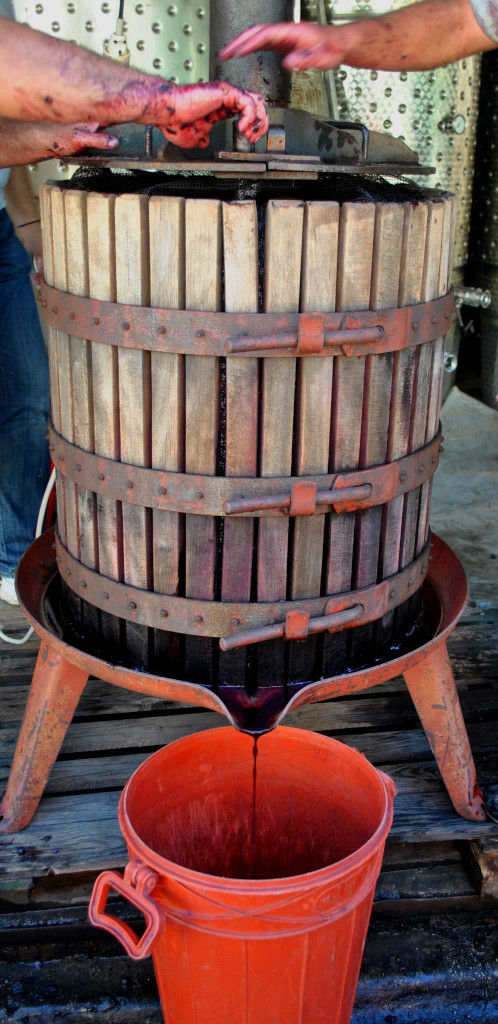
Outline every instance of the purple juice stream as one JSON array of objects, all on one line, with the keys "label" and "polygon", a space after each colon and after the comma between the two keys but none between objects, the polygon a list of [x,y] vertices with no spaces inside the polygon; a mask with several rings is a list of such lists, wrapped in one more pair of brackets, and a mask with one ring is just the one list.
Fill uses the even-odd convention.
[{"label": "purple juice stream", "polygon": [[249,876],[250,880],[255,878],[256,860],[256,847],[257,829],[256,806],[257,769],[258,741],[258,737],[254,736],[252,753],[253,757],[253,771],[252,780],[253,784],[252,795],[252,808],[251,831],[251,851]]}]

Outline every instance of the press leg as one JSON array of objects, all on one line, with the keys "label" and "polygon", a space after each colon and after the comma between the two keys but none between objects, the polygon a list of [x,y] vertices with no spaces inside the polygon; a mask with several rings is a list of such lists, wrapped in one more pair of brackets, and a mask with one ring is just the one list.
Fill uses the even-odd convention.
[{"label": "press leg", "polygon": [[29,823],[35,812],[46,785],[50,771],[57,757],[68,727],[88,678],[88,673],[58,655],[48,644],[44,643],[40,649],[25,712],[1,809],[0,831],[6,833],[14,832],[22,829]]},{"label": "press leg", "polygon": [[482,796],[477,781],[475,768],[446,645],[444,640],[404,672],[405,680],[438,765],[449,795],[455,809],[462,817],[472,820],[485,820]]}]

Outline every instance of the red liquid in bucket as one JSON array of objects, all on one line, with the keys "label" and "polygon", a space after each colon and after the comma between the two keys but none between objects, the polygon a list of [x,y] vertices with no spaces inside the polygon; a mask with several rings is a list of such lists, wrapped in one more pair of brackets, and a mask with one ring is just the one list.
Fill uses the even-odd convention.
[{"label": "red liquid in bucket", "polygon": [[[150,757],[131,777],[122,795],[119,814],[131,861],[123,879],[109,871],[99,877],[92,896],[89,918],[117,936],[135,959],[152,952],[165,1024],[347,1024],[350,1018],[375,886],[392,817],[393,784],[357,752],[327,737],[281,726],[257,740],[226,727],[181,739]],[[127,926],[104,913],[109,887],[123,893],[144,912],[148,928],[140,941]]]}]

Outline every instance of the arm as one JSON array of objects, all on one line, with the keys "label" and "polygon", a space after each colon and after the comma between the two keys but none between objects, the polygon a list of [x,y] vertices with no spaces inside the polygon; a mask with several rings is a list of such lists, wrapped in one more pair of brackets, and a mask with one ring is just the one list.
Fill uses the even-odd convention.
[{"label": "arm", "polygon": [[238,113],[242,114],[238,128],[253,142],[268,130],[267,117],[263,99],[257,94],[239,90],[227,83],[210,83],[187,86],[177,86],[158,77],[148,75],[94,54],[89,51],[0,17],[0,116],[30,122],[56,122],[68,124],[83,122],[97,122],[102,125],[131,122],[156,125],[162,129],[167,138],[181,146],[207,146],[209,131],[215,122]]},{"label": "arm", "polygon": [[5,191],[5,197],[8,211],[20,240],[31,255],[39,258],[42,254],[40,220],[40,214],[32,191],[28,173],[26,167],[15,167],[11,171]]},{"label": "arm", "polygon": [[297,24],[259,25],[247,30],[225,47],[219,55],[224,59],[243,56],[256,50],[272,49],[286,54],[282,63],[289,70],[300,70],[311,67],[325,70],[342,63],[358,67],[388,70],[428,70],[476,53],[494,48],[498,45],[482,30],[475,17],[469,0],[423,0],[391,13],[338,26],[321,26],[303,23]]}]

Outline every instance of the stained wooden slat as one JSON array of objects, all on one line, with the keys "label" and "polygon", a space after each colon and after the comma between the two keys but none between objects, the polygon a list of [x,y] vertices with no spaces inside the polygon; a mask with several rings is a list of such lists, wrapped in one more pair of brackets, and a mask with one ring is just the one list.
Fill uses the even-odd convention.
[{"label": "stained wooden slat", "polygon": [[[336,309],[369,309],[375,218],[375,206],[370,203],[345,203],[341,209],[339,232],[339,248]],[[336,356],[334,360],[332,427],[330,471],[343,471],[359,467],[365,359]],[[355,514],[331,512],[328,517],[328,561],[325,584],[327,593],[332,594],[350,590],[352,581]],[[343,630],[342,634],[324,634],[324,671],[327,675],[344,668],[348,636]]]},{"label": "stained wooden slat", "polygon": [[[152,196],[149,203],[150,291],[150,305],[163,308],[185,308],[185,201],[182,197]],[[156,352],[151,354],[151,384],[152,388],[151,431],[152,466],[171,471],[184,471],[184,358],[179,355]],[[156,592],[173,595],[179,594],[184,517],[177,513],[154,509],[152,513],[153,520],[153,587]],[[180,675],[180,655],[178,638],[170,634],[156,630],[154,634],[154,664],[159,671]]]},{"label": "stained wooden slat", "polygon": [[[219,310],[221,303],[221,272],[222,234],[221,203],[217,200],[187,200],[185,212],[185,303],[187,309]],[[214,475],[216,470],[219,406],[219,363],[215,357],[186,356],[185,362],[185,471]],[[185,524],[186,540],[185,593],[187,597],[213,599],[215,586],[216,522],[214,518],[187,515]],[[214,642],[208,638],[189,638],[186,642],[186,672],[189,679],[208,683],[213,681],[213,664]]]},{"label": "stained wooden slat", "polygon": [[[376,357],[366,357],[360,466],[364,468],[385,463],[387,456],[389,415],[392,387],[393,357],[390,352]],[[397,305],[403,231],[403,210],[400,204],[379,204],[376,209],[370,304],[371,309],[390,308]],[[355,587],[360,588],[377,583],[382,514],[382,506],[377,506],[358,513],[356,522],[355,555],[356,567],[353,581]],[[376,632],[375,624],[371,624],[355,631],[352,646],[352,666],[367,664],[374,654],[373,643]]]},{"label": "stained wooden slat", "polygon": [[[415,390],[417,359],[417,349],[408,349],[394,354],[393,365],[393,377],[387,455],[390,461],[403,457],[411,450],[410,432]],[[405,204],[398,302],[399,307],[421,301],[428,213],[427,203]],[[401,559],[403,516],[405,505],[405,496],[400,496],[389,503],[383,512],[381,548],[382,572],[384,578],[396,572],[402,565]],[[380,649],[390,644],[395,613],[389,612],[384,616],[380,625]]]},{"label": "stained wooden slat", "polygon": [[[230,476],[255,476],[257,471],[258,394],[258,360],[230,356],[226,361],[226,438],[225,475]],[[223,203],[223,231],[225,312],[258,312],[258,231],[256,203],[252,201]],[[234,520],[227,517],[223,524],[223,540],[221,597],[222,601],[249,601],[251,597],[251,586],[255,521],[251,518]],[[219,681],[223,684],[241,685],[246,678],[247,651],[243,649],[238,651],[219,653]]]},{"label": "stained wooden slat", "polygon": [[[146,196],[126,195],[117,196],[115,203],[116,298],[118,302],[141,305],[149,305],[148,201]],[[142,351],[120,348],[118,354],[120,459],[139,465],[150,466],[150,354]],[[122,502],[124,581],[145,589],[151,586],[151,524],[147,509]],[[140,665],[147,666],[149,652],[148,629],[132,622],[126,622],[127,654]]]},{"label": "stained wooden slat", "polygon": [[[55,286],[54,259],[54,234],[52,218],[52,193],[54,187],[47,184],[40,189],[40,207],[43,253],[43,270],[45,279],[49,285]],[[61,425],[59,379],[57,360],[58,333],[53,327],[48,327],[47,331],[48,343],[51,407],[51,417],[56,429],[61,432]],[[56,495],[58,528],[62,541],[66,542],[65,507],[64,500],[64,483],[59,477],[56,482]]]},{"label": "stained wooden slat", "polygon": [[[94,452],[94,440],[91,343],[84,339],[70,336],[70,352],[72,375],[74,428],[73,441],[84,450]],[[67,264],[67,288],[72,293],[85,296],[89,295],[86,207],[86,194],[79,190],[67,190],[63,194],[66,234]],[[96,506],[95,494],[78,486],[77,493],[77,508],[79,527],[79,550],[81,563],[93,569],[98,569]],[[93,637],[98,636],[100,617],[98,611],[86,602],[81,602],[85,627]]]},{"label": "stained wooden slat", "polygon": [[[265,312],[298,311],[300,299],[301,258],[304,205],[301,201],[269,200],[267,207],[265,235],[264,308]],[[288,357],[280,360],[263,359],[262,374],[260,476],[291,475],[296,358]],[[287,566],[289,527],[286,519],[270,518],[259,521],[258,536],[257,595],[260,602],[285,599],[287,592]],[[284,678],[284,644],[280,641],[270,641],[260,646],[258,654],[258,671],[260,684],[275,682],[281,684]]]},{"label": "stained wooden slat", "polygon": [[[296,450],[293,472],[297,475],[327,473],[329,460],[333,362],[332,358],[318,360],[305,356],[297,362],[297,385]],[[339,215],[339,204],[332,202],[306,202],[304,214],[302,265],[301,311],[335,311]],[[294,524],[290,587],[292,599],[318,596],[321,592],[325,515],[318,515],[311,517],[297,517]],[[317,638],[313,637],[304,641],[289,644],[289,676],[290,682],[314,678]]]},{"label": "stained wooden slat", "polygon": [[[118,359],[116,347],[92,341],[91,350],[94,444],[96,453],[118,460],[120,456],[119,419]],[[116,287],[114,229],[114,196],[92,192],[87,195],[88,284],[91,296],[100,300],[115,301]],[[122,551],[121,504],[107,497],[97,496],[96,503],[97,536],[99,571],[104,575],[120,581],[123,577]],[[110,656],[116,658],[120,648],[120,631],[119,620],[101,611],[102,636],[108,647]]]}]

